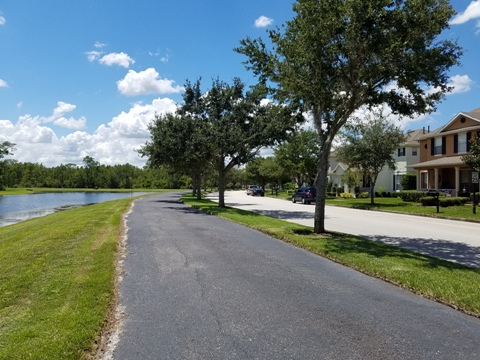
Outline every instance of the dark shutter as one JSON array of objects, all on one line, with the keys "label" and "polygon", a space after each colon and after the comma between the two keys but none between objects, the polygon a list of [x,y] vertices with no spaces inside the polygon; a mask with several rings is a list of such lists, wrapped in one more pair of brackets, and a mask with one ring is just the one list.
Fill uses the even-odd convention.
[{"label": "dark shutter", "polygon": [[458,134],[455,134],[454,137],[454,153],[458,153]]},{"label": "dark shutter", "polygon": [[401,156],[400,153],[400,149],[401,148],[397,149],[397,156],[400,157]]},{"label": "dark shutter", "polygon": [[466,136],[467,146],[467,152],[471,151],[470,150],[470,144],[471,136],[471,132],[467,132]]},{"label": "dark shutter", "polygon": [[442,138],[442,155],[445,155],[446,153],[446,138],[444,135]]},{"label": "dark shutter", "polygon": [[432,156],[435,155],[435,139],[433,138],[431,138],[431,154]]}]

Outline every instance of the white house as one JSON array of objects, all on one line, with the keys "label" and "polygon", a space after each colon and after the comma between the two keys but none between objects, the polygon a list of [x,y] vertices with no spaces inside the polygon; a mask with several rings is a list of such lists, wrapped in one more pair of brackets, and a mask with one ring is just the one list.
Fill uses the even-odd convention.
[{"label": "white house", "polygon": [[[386,192],[393,192],[402,190],[401,183],[401,177],[407,173],[416,174],[416,171],[410,166],[419,162],[419,139],[423,137],[426,133],[425,129],[410,130],[406,134],[406,141],[402,143],[395,153],[394,158],[396,162],[396,170],[392,172],[388,167],[384,167],[378,176],[375,186],[375,192],[381,188]],[[347,191],[353,191],[353,189],[349,189],[342,180],[342,176],[347,171],[348,166],[336,160],[335,156],[335,152],[332,152],[329,159],[330,166],[327,177],[337,186],[342,186]],[[361,184],[361,188],[367,188],[365,191],[369,190],[368,184]]]}]

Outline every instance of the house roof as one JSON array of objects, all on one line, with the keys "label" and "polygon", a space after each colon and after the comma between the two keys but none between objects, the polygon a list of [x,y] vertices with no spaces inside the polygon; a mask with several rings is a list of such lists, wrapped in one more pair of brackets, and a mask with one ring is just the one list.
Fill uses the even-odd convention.
[{"label": "house roof", "polygon": [[413,130],[409,131],[405,134],[406,136],[406,141],[401,145],[408,146],[417,146],[419,145],[418,140],[424,135],[423,130],[424,129],[416,129],[418,130]]},{"label": "house roof", "polygon": [[[478,122],[478,126],[480,126],[480,108],[476,108],[471,111],[467,112],[460,112],[453,117],[449,122],[442,126],[434,130],[429,132],[424,136],[420,137],[420,139],[424,139],[432,137],[440,133],[447,133],[450,131],[445,131],[447,128],[461,116],[466,116],[477,122]],[[466,128],[462,129],[453,130],[450,132],[454,132],[465,131]],[[477,129],[477,125],[472,128]]]},{"label": "house roof", "polygon": [[408,167],[415,168],[430,168],[439,167],[454,166],[465,165],[465,164],[461,159],[462,156],[452,156],[450,157],[443,157],[436,159],[419,163],[410,165],[408,165]]}]

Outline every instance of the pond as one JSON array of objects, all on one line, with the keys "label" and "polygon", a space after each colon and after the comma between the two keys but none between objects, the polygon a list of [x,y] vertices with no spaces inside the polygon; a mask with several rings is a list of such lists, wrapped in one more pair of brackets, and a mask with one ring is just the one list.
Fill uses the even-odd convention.
[{"label": "pond", "polygon": [[13,224],[33,218],[51,214],[58,211],[69,209],[75,207],[107,201],[146,194],[146,192],[116,193],[114,192],[66,192],[64,193],[46,193],[38,194],[16,195],[0,196],[0,227]]}]

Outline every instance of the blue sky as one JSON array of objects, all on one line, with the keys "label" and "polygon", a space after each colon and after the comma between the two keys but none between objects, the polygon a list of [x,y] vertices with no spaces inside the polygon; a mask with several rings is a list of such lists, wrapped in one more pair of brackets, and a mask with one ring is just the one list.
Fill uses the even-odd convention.
[{"label": "blue sky", "polygon": [[[83,158],[88,155],[103,164],[133,164],[141,167],[145,162],[134,150],[149,140],[148,124],[155,114],[173,110],[181,98],[182,87],[186,79],[194,81],[201,76],[204,89],[209,87],[214,76],[227,81],[238,75],[247,85],[255,84],[255,77],[243,67],[244,57],[232,51],[245,36],[267,38],[266,31],[292,18],[292,0],[244,0],[240,1],[200,0],[144,0],[134,1],[62,0],[5,0],[0,3],[0,142],[8,140],[17,144],[14,159],[23,162],[32,162],[52,166],[69,163],[81,164]],[[456,39],[465,50],[461,66],[453,69],[450,74],[454,91],[439,105],[436,113],[399,123],[406,129],[426,127],[436,128],[449,121],[456,113],[480,108],[480,0],[470,2],[457,0],[451,2],[458,14],[442,37]]]}]

